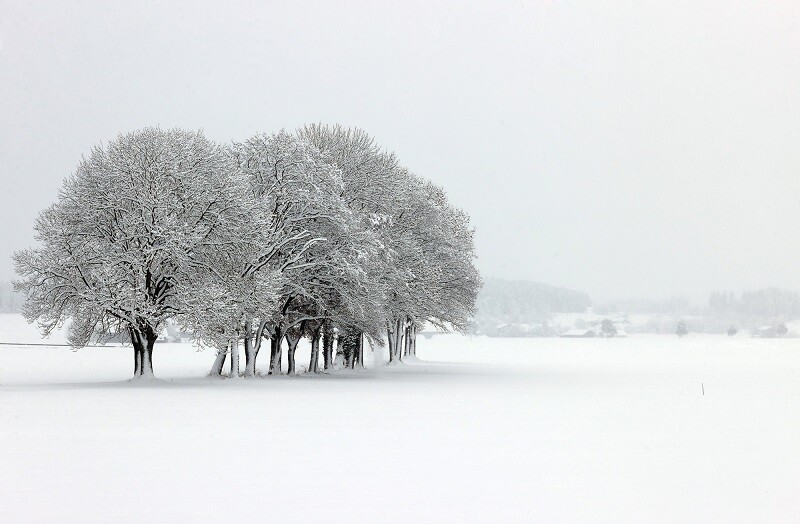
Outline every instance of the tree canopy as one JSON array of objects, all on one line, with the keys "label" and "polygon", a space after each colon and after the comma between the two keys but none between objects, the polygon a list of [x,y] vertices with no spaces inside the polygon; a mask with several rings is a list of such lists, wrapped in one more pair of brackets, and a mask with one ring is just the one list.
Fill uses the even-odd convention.
[{"label": "tree canopy", "polygon": [[19,280],[14,286],[27,297],[23,312],[29,321],[38,321],[45,335],[69,320],[71,345],[83,346],[93,337],[126,334],[134,348],[134,376],[151,376],[153,345],[168,321],[178,323],[193,333],[199,343],[218,349],[213,372],[219,373],[230,354],[230,376],[239,376],[239,345],[245,345],[245,375],[253,375],[262,341],[270,340],[271,372],[279,373],[282,342],[286,338],[291,356],[299,338],[307,336],[317,348],[321,339],[327,368],[332,367],[332,340],[337,337],[345,366],[363,362],[363,340],[378,344],[388,338],[391,362],[414,353],[416,330],[426,321],[445,329],[466,330],[472,319],[480,277],[474,265],[474,234],[466,214],[449,203],[444,190],[408,171],[363,130],[313,124],[293,133],[258,134],[240,143],[215,144],[198,132],[149,128],[121,135],[107,144],[95,147],[63,184],[56,202],[41,213],[35,227],[37,246],[14,254]]}]

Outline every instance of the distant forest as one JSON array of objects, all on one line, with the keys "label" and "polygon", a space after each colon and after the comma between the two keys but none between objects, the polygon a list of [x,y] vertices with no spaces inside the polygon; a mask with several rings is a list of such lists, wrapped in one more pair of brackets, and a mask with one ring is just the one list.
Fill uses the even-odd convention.
[{"label": "distant forest", "polygon": [[[774,326],[784,322],[800,319],[800,292],[772,287],[746,291],[740,294],[727,291],[716,291],[711,294],[707,304],[691,304],[687,298],[679,296],[658,300],[621,300],[595,305],[592,310],[594,315],[628,319],[628,315],[643,315],[653,317],[646,321],[638,320],[635,324],[625,321],[620,327],[629,332],[674,333],[677,319],[684,319],[690,332],[709,333],[725,333],[732,325],[740,330],[753,331],[762,326]],[[567,329],[586,325],[586,320],[578,318],[576,325],[559,325],[559,319],[555,318],[559,313],[584,313],[593,304],[586,293],[534,282],[487,279],[478,297],[474,332],[497,336],[554,336]]]},{"label": "distant forest", "polygon": [[542,331],[541,335],[547,335],[547,323],[554,313],[582,313],[593,304],[586,293],[529,281],[486,278],[476,301],[477,316],[475,320],[477,333],[492,334],[503,324],[537,324]]}]

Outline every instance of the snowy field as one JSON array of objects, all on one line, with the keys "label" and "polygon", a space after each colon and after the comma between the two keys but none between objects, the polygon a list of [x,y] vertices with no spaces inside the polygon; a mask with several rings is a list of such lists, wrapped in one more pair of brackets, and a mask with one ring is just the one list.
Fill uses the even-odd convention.
[{"label": "snowy field", "polygon": [[[800,509],[800,340],[761,340],[715,336],[635,336],[625,339],[487,339],[445,335],[419,341],[420,364],[333,375],[224,380],[204,378],[214,356],[181,344],[157,344],[154,361],[157,383],[131,385],[132,351],[128,348],[88,348],[75,353],[66,348],[0,346],[0,517],[5,522],[267,521],[374,522],[620,522],[798,522]],[[0,314],[0,341],[33,342],[39,337],[17,316]],[[297,353],[300,367],[306,367],[307,347]]]}]

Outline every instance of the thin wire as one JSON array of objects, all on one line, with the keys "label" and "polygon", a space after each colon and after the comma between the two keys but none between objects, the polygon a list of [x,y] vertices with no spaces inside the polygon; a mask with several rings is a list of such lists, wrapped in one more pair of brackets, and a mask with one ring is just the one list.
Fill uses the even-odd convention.
[{"label": "thin wire", "polygon": [[[4,342],[0,342],[0,346],[28,346],[51,347],[76,347],[69,344],[57,344],[35,343],[20,343]],[[122,346],[98,345],[86,345],[77,347],[81,347],[110,348],[120,347],[124,347]]]}]

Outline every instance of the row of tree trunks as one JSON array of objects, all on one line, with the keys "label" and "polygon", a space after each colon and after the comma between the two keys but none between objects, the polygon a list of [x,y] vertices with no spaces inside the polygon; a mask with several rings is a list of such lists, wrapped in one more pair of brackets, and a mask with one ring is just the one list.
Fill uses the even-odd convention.
[{"label": "row of tree trunks", "polygon": [[404,341],[404,356],[416,356],[416,334],[417,328],[413,322],[409,321],[405,328]]},{"label": "row of tree trunks", "polygon": [[[304,331],[303,327],[284,332],[277,328],[270,335],[270,355],[269,374],[281,374],[282,354],[282,342],[285,337],[288,346],[287,357],[289,374],[296,373],[296,349]],[[309,366],[309,372],[319,372],[320,345],[322,346],[323,368],[326,372],[334,368],[334,334],[327,323],[322,323],[319,327],[311,331],[311,352]],[[341,358],[344,367],[352,369],[357,365],[364,367],[364,339],[363,332],[353,329],[344,329],[339,336],[336,355]],[[266,324],[262,324],[254,335],[252,331],[252,326],[249,322],[245,324],[244,349],[246,362],[244,376],[249,377],[255,376],[257,356],[266,332]],[[239,377],[239,354],[238,339],[232,339],[227,347],[218,349],[210,374],[221,377],[228,355],[230,355],[230,376]],[[393,321],[389,333],[390,361],[400,360],[403,355],[411,354],[408,349],[401,350],[400,345],[409,340],[413,341],[413,337],[404,334],[408,332],[401,320]],[[152,343],[148,352],[146,345],[140,352],[140,344],[134,342],[135,356],[135,376],[141,374],[140,369],[144,362],[152,375],[152,365],[150,357],[152,350]]]},{"label": "row of tree trunks", "polygon": [[262,321],[254,334],[252,330],[252,322],[245,322],[245,335],[244,339],[245,357],[246,362],[244,376],[249,377],[255,376],[256,364],[257,358],[264,339],[264,335],[268,325],[267,321]]},{"label": "row of tree trunks", "polygon": [[342,330],[339,336],[339,341],[338,348],[340,348],[342,353],[344,367],[353,370],[356,364],[363,365],[363,345],[362,343],[363,333],[357,329],[347,328]]},{"label": "row of tree trunks", "polygon": [[389,362],[392,363],[401,361],[403,353],[402,346],[404,339],[404,321],[400,319],[387,321],[387,334],[389,349]]}]

